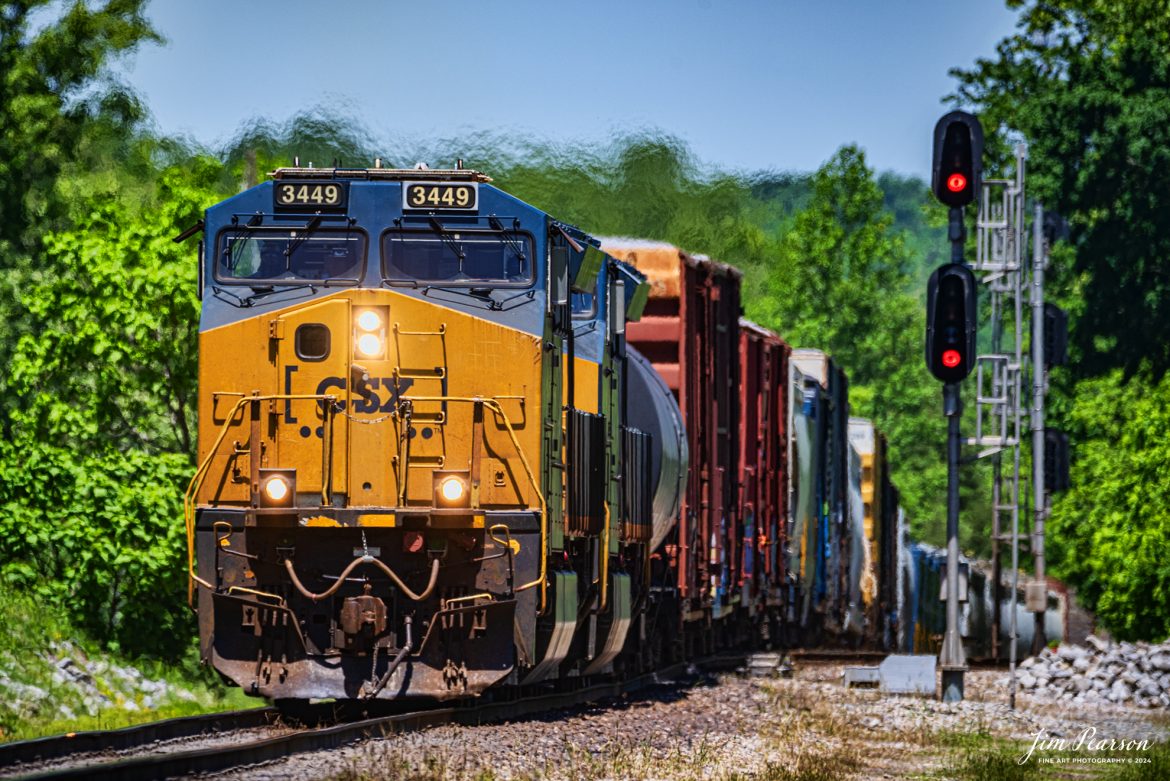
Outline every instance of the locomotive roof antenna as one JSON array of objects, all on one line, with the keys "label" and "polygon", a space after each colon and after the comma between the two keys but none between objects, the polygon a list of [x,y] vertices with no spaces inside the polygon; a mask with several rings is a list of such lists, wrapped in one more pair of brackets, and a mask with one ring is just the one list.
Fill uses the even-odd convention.
[{"label": "locomotive roof antenna", "polygon": [[293,165],[293,167],[300,167],[300,161],[299,156],[294,156]]},{"label": "locomotive roof antenna", "polygon": [[464,166],[464,161],[462,158],[458,158],[456,162],[456,170],[463,170]]},{"label": "locomotive roof antenna", "polygon": [[382,158],[376,156],[374,163],[374,169],[382,169]]}]

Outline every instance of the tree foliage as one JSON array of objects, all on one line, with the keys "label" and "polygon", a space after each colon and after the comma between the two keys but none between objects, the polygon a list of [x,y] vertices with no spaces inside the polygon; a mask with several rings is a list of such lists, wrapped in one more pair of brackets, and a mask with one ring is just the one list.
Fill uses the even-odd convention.
[{"label": "tree foliage", "polygon": [[1170,517],[1165,450],[1157,434],[1168,422],[1170,387],[1164,379],[1170,363],[1170,185],[1161,173],[1170,167],[1170,5],[1150,0],[1008,0],[1009,7],[1021,9],[1018,32],[999,43],[995,57],[978,60],[972,69],[951,71],[960,81],[954,100],[974,106],[990,133],[992,163],[1005,161],[1009,141],[1021,136],[1029,144],[1028,190],[1047,208],[1071,219],[1072,244],[1056,248],[1045,292],[1070,310],[1073,329],[1072,365],[1055,375],[1048,423],[1070,431],[1073,451],[1073,488],[1055,499],[1048,535],[1051,570],[1079,589],[1083,599],[1109,629],[1126,638],[1162,639],[1170,629],[1170,574],[1163,562],[1170,560]]},{"label": "tree foliage", "polygon": [[1105,376],[1078,383],[1064,421],[1076,446],[1070,490],[1055,506],[1048,529],[1055,574],[1078,586],[1081,598],[1110,630],[1125,639],[1161,639],[1170,635],[1170,492],[1170,386],[1170,374],[1156,384],[1137,378],[1126,381],[1119,368]]},{"label": "tree foliage", "polygon": [[69,192],[74,225],[43,236],[43,250],[21,298],[27,329],[11,358],[9,386],[20,402],[7,411],[13,436],[0,447],[0,575],[9,586],[33,590],[48,604],[61,606],[97,637],[128,652],[181,656],[193,632],[186,610],[181,496],[193,467],[197,329],[196,270],[192,248],[174,244],[170,239],[199,218],[203,209],[223,196],[209,184],[217,180],[223,166],[216,160],[195,156],[180,166],[165,167],[148,180],[99,172],[62,176],[57,186]]},{"label": "tree foliage", "polygon": [[[777,331],[794,346],[819,348],[830,354],[849,375],[852,414],[869,418],[888,436],[893,478],[917,539],[941,544],[945,529],[945,423],[940,413],[938,384],[927,373],[922,360],[923,309],[919,297],[920,258],[913,257],[906,244],[922,239],[898,227],[887,203],[903,211],[903,221],[920,220],[924,183],[909,184],[887,177],[884,191],[859,148],[845,145],[810,178],[808,198],[782,231],[775,254],[768,260],[758,288],[746,291],[745,300],[748,316]],[[963,536],[982,552],[982,536],[972,532]],[[966,492],[974,499],[983,483],[976,479]],[[895,187],[901,187],[900,197],[889,198]]]},{"label": "tree foliage", "polygon": [[10,414],[22,437],[61,447],[138,449],[149,453],[174,452],[193,459],[198,312],[195,262],[190,247],[176,245],[170,239],[200,218],[203,209],[220,198],[210,186],[222,168],[218,162],[196,158],[185,165],[160,171],[152,188],[128,187],[121,181],[73,182],[75,202],[86,206],[71,228],[46,234],[35,279],[22,296],[27,319],[37,326],[20,339],[11,362],[10,388],[24,403]]},{"label": "tree foliage", "polygon": [[74,623],[109,645],[133,653],[176,658],[183,654],[192,636],[192,622],[185,604],[186,577],[182,515],[182,490],[192,471],[187,456],[172,454],[157,455],[106,448],[97,453],[27,440],[0,444],[0,574],[4,588],[18,588],[34,594],[47,609],[65,610]]},{"label": "tree foliage", "polygon": [[1021,134],[1029,146],[1028,188],[1044,205],[1071,220],[1075,249],[1072,267],[1056,271],[1068,292],[1073,318],[1073,335],[1079,355],[1075,368],[1080,377],[1101,374],[1118,365],[1131,374],[1144,363],[1159,375],[1170,367],[1170,247],[1170,181],[1162,173],[1170,169],[1170,6],[1157,0],[1111,1],[1093,0],[1009,1],[1008,6],[1022,9],[1018,33],[999,43],[996,57],[978,60],[973,69],[951,71],[959,80],[956,100],[976,107],[987,129],[997,131],[1002,158],[1008,136]]},{"label": "tree foliage", "polygon": [[33,224],[58,218],[64,205],[53,198],[55,180],[65,164],[78,159],[99,140],[129,133],[144,115],[136,99],[112,79],[108,67],[112,59],[132,51],[145,42],[161,41],[142,14],[144,0],[109,0],[105,4],[72,2],[59,17],[34,30],[36,18],[52,7],[50,0],[20,0],[0,5],[0,248],[7,251],[34,246],[39,233]]},{"label": "tree foliage", "polygon": [[[31,326],[18,304],[45,232],[70,225],[71,201],[58,190],[59,177],[69,168],[104,169],[127,164],[128,143],[145,113],[136,99],[111,76],[110,62],[147,42],[160,40],[142,14],[143,0],[110,0],[104,4],[76,2],[62,7],[47,0],[22,0],[0,4],[0,366],[7,368],[12,347]],[[15,403],[6,372],[0,372],[0,436],[12,434],[9,416],[2,411]]]}]

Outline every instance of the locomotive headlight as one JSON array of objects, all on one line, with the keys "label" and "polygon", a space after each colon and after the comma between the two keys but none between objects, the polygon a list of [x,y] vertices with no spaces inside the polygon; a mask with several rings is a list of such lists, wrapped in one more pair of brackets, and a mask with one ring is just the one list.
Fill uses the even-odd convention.
[{"label": "locomotive headlight", "polygon": [[291,508],[295,505],[296,487],[296,470],[263,468],[259,470],[258,501],[259,506],[263,508]]},{"label": "locomotive headlight", "polygon": [[387,307],[372,306],[356,310],[354,317],[354,347],[358,356],[368,359],[380,359],[385,356],[386,346],[386,326],[389,312]]},{"label": "locomotive headlight", "polygon": [[358,353],[367,358],[374,358],[380,356],[383,351],[383,341],[379,335],[371,333],[363,333],[358,336],[357,341],[357,349]]},{"label": "locomotive headlight", "polygon": [[435,502],[436,506],[446,508],[463,508],[470,507],[470,473],[465,471],[461,472],[448,472],[435,472],[433,478]]},{"label": "locomotive headlight", "polygon": [[357,316],[357,325],[362,331],[369,332],[374,332],[379,330],[382,326],[382,319],[378,312],[371,310],[364,310]]},{"label": "locomotive headlight", "polygon": [[440,483],[440,496],[445,502],[452,503],[458,502],[463,496],[465,489],[461,479],[454,477],[448,477]]},{"label": "locomotive headlight", "polygon": [[281,503],[285,500],[289,493],[289,485],[282,476],[273,476],[267,480],[264,486],[264,491],[268,499],[275,503]]}]

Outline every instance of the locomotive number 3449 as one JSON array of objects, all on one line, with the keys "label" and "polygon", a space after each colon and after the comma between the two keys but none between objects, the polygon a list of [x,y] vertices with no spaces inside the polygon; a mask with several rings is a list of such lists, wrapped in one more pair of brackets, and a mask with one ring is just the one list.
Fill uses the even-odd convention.
[{"label": "locomotive number 3449", "polygon": [[308,182],[277,183],[275,194],[276,207],[344,207],[345,191],[340,185],[332,183]]},{"label": "locomotive number 3449", "polygon": [[403,209],[436,209],[477,210],[477,189],[474,184],[428,183],[403,183]]}]

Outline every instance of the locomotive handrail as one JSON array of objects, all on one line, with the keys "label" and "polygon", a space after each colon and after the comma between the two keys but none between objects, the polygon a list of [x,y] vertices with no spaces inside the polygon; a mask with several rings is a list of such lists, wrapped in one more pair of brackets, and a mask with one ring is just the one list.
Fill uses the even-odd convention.
[{"label": "locomotive handrail", "polygon": [[[227,415],[215,442],[191,479],[184,496],[184,509],[188,554],[188,604],[194,606],[194,589],[196,584],[214,590],[214,585],[199,577],[195,570],[195,510],[196,496],[224,439],[236,415],[246,403],[282,400],[309,400],[335,402],[337,398],[334,394],[267,394],[241,397]],[[538,579],[517,587],[516,592],[540,586],[540,613],[545,612],[547,601],[547,558],[548,518],[547,505],[534,474],[516,435],[510,419],[497,399],[492,397],[410,396],[409,401],[478,403],[488,408],[502,420],[540,505],[540,563]]]},{"label": "locomotive handrail", "polygon": [[[246,404],[256,402],[282,400],[309,400],[335,402],[337,398],[334,394],[277,394],[245,396],[241,396],[226,417],[219,433],[207,455],[198,467],[187,487],[184,497],[184,517],[187,540],[188,566],[188,605],[194,608],[194,589],[197,584],[209,589],[215,589],[214,585],[199,577],[195,570],[195,511],[196,497],[210,468],[211,464],[224,440],[239,410]],[[323,437],[323,449],[326,444]]]},{"label": "locomotive handrail", "polygon": [[545,612],[547,600],[547,560],[548,518],[547,505],[534,474],[516,435],[510,420],[496,397],[413,396],[403,397],[403,401],[420,402],[458,402],[480,404],[490,409],[501,418],[512,442],[539,503],[541,512],[540,524],[541,530],[541,549],[539,575],[537,579],[516,588],[515,593],[540,586],[540,613]]},{"label": "locomotive handrail", "polygon": [[608,500],[603,503],[604,511],[604,525],[602,533],[600,560],[600,597],[598,611],[603,612],[607,606],[607,597],[610,527],[611,521],[611,512]]},{"label": "locomotive handrail", "polygon": [[484,599],[494,603],[495,599],[492,594],[485,592],[473,594],[447,599],[441,601],[441,610],[448,610],[453,604],[466,602],[473,603],[477,600]]},{"label": "locomotive handrail", "polygon": [[282,596],[246,587],[238,586],[233,586],[228,589],[228,594],[243,593],[260,597],[274,599],[277,603],[276,607],[287,607],[286,600]]}]

